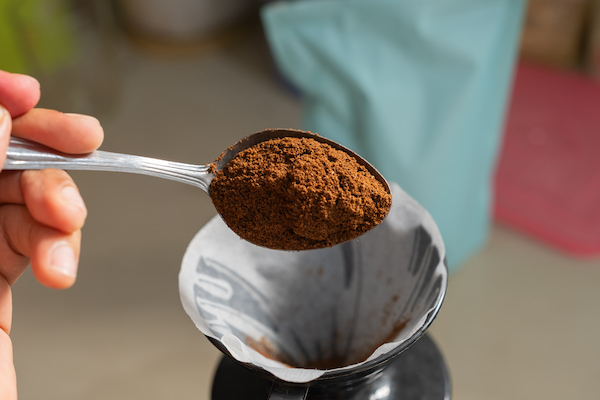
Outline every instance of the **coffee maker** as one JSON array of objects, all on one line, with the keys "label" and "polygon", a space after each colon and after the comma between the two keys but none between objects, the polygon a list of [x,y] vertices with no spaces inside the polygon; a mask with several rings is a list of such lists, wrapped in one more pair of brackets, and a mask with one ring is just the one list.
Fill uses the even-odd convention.
[{"label": "coffee maker", "polygon": [[215,217],[200,230],[189,245],[183,260],[179,278],[182,305],[199,330],[224,354],[216,370],[212,390],[212,400],[247,399],[288,399],[292,400],[349,399],[411,399],[434,400],[450,399],[450,377],[441,352],[426,331],[440,310],[446,292],[448,277],[444,244],[433,218],[397,185],[391,183],[393,203],[389,214],[382,223],[359,238],[330,248],[298,252],[278,251],[255,246],[237,237],[219,217]]}]

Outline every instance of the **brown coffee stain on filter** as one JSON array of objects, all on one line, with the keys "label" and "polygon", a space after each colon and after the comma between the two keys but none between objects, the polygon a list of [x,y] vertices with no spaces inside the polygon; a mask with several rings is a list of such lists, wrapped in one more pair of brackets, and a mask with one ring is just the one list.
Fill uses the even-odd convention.
[{"label": "brown coffee stain on filter", "polygon": [[329,247],[360,236],[381,222],[387,214],[391,206],[391,195],[382,184],[362,165],[353,156],[311,138],[286,137],[274,139],[259,143],[239,153],[227,163],[223,169],[215,172],[215,177],[210,186],[210,193],[213,203],[227,225],[243,239],[263,247],[285,250],[303,250]]},{"label": "brown coffee stain on filter", "polygon": [[[410,319],[403,319],[396,322],[393,326],[389,334],[378,344],[360,349],[348,355],[340,355],[330,356],[326,358],[311,360],[303,364],[299,365],[288,359],[281,353],[273,343],[263,337],[258,340],[248,337],[245,338],[245,343],[251,348],[267,358],[280,362],[286,367],[312,369],[326,370],[345,367],[346,366],[363,362],[376,351],[375,350],[383,344],[392,342],[406,326]],[[343,336],[338,332],[335,336],[340,338]]]},{"label": "brown coffee stain on filter", "polygon": [[381,344],[388,343],[393,342],[400,333],[406,326],[410,320],[410,318],[405,318],[407,319],[402,319],[398,321],[394,324],[392,329],[391,331],[382,342],[380,345],[375,346],[371,352],[370,354],[372,354]]},{"label": "brown coffee stain on filter", "polygon": [[399,299],[399,295],[395,294],[391,298],[389,302],[387,303],[383,309],[382,325],[386,325],[389,319],[392,315],[393,310],[396,305],[396,304]]},{"label": "brown coffee stain on filter", "polygon": [[291,368],[319,369],[322,370],[332,369],[342,367],[350,364],[346,362],[346,358],[340,356],[330,357],[326,359],[322,359],[312,360],[301,365],[295,363],[285,358],[270,341],[263,337],[257,340],[246,336],[245,341],[246,345],[265,357],[280,362],[285,366]]},{"label": "brown coffee stain on filter", "polygon": [[281,363],[287,367],[292,367],[291,363],[284,360],[285,357],[283,357],[274,344],[270,342],[267,338],[261,337],[258,341],[250,337],[246,337],[245,340],[246,345],[260,354],[269,359],[277,361]]},{"label": "brown coffee stain on filter", "polygon": [[394,323],[389,333],[385,336],[383,340],[371,346],[360,349],[356,351],[344,360],[344,364],[339,364],[336,368],[363,362],[374,353],[377,348],[386,343],[389,343],[394,341],[400,333],[406,326],[410,319],[402,319]]}]

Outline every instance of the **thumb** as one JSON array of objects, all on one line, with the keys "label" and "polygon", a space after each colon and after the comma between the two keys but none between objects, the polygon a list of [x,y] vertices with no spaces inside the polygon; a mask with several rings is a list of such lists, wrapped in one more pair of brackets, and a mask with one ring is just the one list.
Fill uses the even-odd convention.
[{"label": "thumb", "polygon": [[16,376],[13,361],[13,352],[11,339],[5,331],[0,330],[0,398],[8,400],[17,400],[17,391]]},{"label": "thumb", "polygon": [[16,392],[17,388],[15,370],[13,364],[13,354],[12,343],[9,334],[12,316],[12,296],[10,287],[4,278],[0,276],[0,399],[16,400],[17,396]]},{"label": "thumb", "polygon": [[0,104],[0,171],[4,163],[5,159],[12,128],[12,119],[10,113]]}]

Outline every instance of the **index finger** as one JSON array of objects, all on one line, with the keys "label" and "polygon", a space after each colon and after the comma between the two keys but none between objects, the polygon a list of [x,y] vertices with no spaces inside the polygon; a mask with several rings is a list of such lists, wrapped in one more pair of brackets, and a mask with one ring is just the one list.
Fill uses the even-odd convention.
[{"label": "index finger", "polygon": [[4,163],[7,149],[12,127],[12,120],[9,111],[0,104],[0,171]]},{"label": "index finger", "polygon": [[93,117],[79,114],[68,114],[53,110],[35,108],[12,121],[12,135],[31,140],[37,142],[66,153],[77,154],[88,153],[98,148],[102,142],[104,135],[102,127],[97,119]]}]

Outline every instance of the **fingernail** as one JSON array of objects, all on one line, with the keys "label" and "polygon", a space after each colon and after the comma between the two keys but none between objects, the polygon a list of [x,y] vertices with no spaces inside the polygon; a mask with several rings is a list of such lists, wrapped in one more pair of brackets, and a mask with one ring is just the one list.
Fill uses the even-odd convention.
[{"label": "fingernail", "polygon": [[7,125],[11,117],[8,111],[4,107],[0,105],[0,134],[5,133],[3,132],[7,131],[6,134],[10,134],[10,132],[6,129],[6,125]]},{"label": "fingernail", "polygon": [[83,212],[87,215],[87,210],[84,202],[78,190],[72,186],[66,186],[62,188],[61,193],[63,200],[72,206],[79,208]]},{"label": "fingernail", "polygon": [[64,114],[81,120],[84,121],[92,122],[99,125],[100,123],[98,119],[92,116],[83,114],[71,113],[66,113]]},{"label": "fingernail", "polygon": [[67,242],[61,242],[55,246],[52,250],[51,255],[51,267],[57,272],[69,277],[76,277],[77,271],[77,260],[75,254],[73,250]]},{"label": "fingernail", "polygon": [[38,87],[40,86],[39,81],[35,78],[31,76],[24,74],[16,73],[12,73],[12,75],[18,76],[21,80],[30,82],[28,83]]}]

